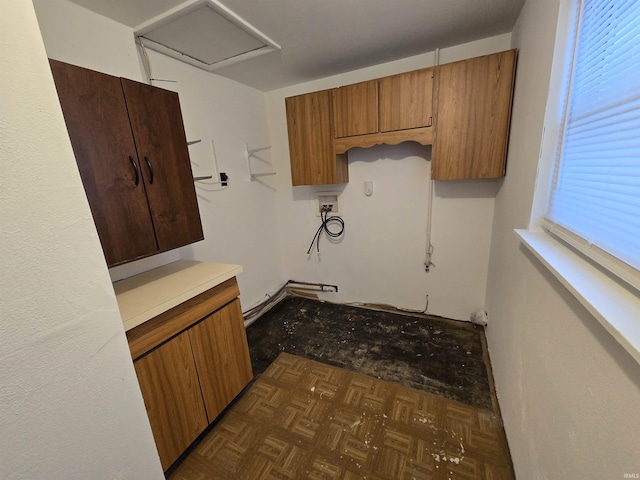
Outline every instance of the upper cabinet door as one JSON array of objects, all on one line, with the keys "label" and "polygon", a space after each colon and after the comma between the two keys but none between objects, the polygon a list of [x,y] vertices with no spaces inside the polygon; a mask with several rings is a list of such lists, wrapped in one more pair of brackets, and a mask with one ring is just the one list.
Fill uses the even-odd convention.
[{"label": "upper cabinet door", "polygon": [[141,171],[131,130],[119,78],[56,61],[50,60],[51,67],[69,135],[87,197],[102,246],[107,264],[111,266],[136,258],[150,255],[158,251]]},{"label": "upper cabinet door", "polygon": [[379,79],[380,96],[380,132],[387,132],[432,126],[433,84],[433,69],[429,68],[383,78]]},{"label": "upper cabinet door", "polygon": [[124,94],[135,141],[158,243],[159,251],[165,251],[204,239],[203,235],[181,111],[177,93],[125,79],[121,79]]},{"label": "upper cabinet door", "polygon": [[332,115],[332,93],[329,89],[321,91],[285,98],[291,166],[292,186],[305,185],[348,183],[348,172],[346,155],[335,155]]},{"label": "upper cabinet door", "polygon": [[378,80],[373,80],[336,88],[332,91],[333,97],[333,113],[335,133],[335,138],[354,136],[374,133],[378,133]]},{"label": "upper cabinet door", "polygon": [[456,179],[499,178],[504,176],[515,71],[516,50],[504,52],[438,66],[436,72],[436,129],[432,155],[432,178],[437,180]]}]

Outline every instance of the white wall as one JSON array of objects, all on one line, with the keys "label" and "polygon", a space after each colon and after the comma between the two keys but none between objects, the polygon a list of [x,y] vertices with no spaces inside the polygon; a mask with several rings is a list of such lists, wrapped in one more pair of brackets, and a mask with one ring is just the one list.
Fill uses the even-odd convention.
[{"label": "white wall", "polygon": [[0,49],[2,108],[0,135],[0,215],[2,222],[0,229],[0,296],[2,300],[0,334],[0,477],[4,479],[162,479],[163,475],[143,405],[110,281],[70,146],[32,4],[21,0],[4,1],[0,18]]},{"label": "white wall", "polygon": [[[339,302],[368,302],[385,303],[404,308],[423,310],[428,296],[430,313],[466,320],[471,312],[484,306],[491,228],[497,181],[436,183],[432,225],[435,267],[427,274],[423,266],[426,250],[426,240],[430,149],[413,144],[357,150],[350,153],[350,183],[339,187],[342,213],[346,222],[346,234],[342,242],[333,245],[323,239],[320,259],[315,255],[307,258],[306,251],[319,221],[314,212],[314,193],[328,187],[291,187],[284,100],[287,96],[433,65],[436,55],[430,53],[266,94],[149,51],[153,77],[177,82],[154,82],[158,86],[179,91],[188,139],[203,139],[202,143],[191,147],[194,175],[205,175],[213,172],[210,141],[214,141],[219,167],[230,175],[229,189],[198,184],[197,191],[206,240],[183,249],[111,269],[113,281],[180,258],[242,264],[246,270],[239,278],[244,308],[253,305],[287,279],[336,283],[341,293],[325,297]],[[142,81],[144,74],[131,29],[62,0],[35,0],[45,44],[51,58]],[[440,51],[442,63],[508,49],[511,35],[503,35]],[[259,171],[277,170],[277,175],[250,182],[244,151],[245,142],[252,148],[271,144],[273,148],[260,154],[251,164]],[[375,182],[375,194],[370,198],[363,196],[363,182],[367,179]]]},{"label": "white wall", "polygon": [[[320,259],[305,253],[318,221],[313,212],[314,192],[330,187],[291,187],[284,103],[284,97],[432,65],[432,53],[268,93],[266,111],[258,92],[151,53],[154,76],[177,79],[180,83],[161,85],[180,91],[188,138],[214,139],[220,170],[230,173],[230,189],[197,188],[207,241],[177,252],[115,269],[117,278],[180,257],[244,264],[246,271],[240,278],[246,308],[285,278],[339,284],[341,293],[326,297],[340,301],[380,302],[420,310],[428,293],[430,313],[464,319],[487,301],[490,318],[488,333],[494,374],[518,478],[551,479],[579,476],[591,479],[619,478],[640,471],[636,438],[640,425],[640,367],[520,244],[511,230],[528,225],[535,182],[559,0],[527,1],[512,36],[520,55],[506,180],[495,182],[439,182],[435,189],[433,235],[435,268],[428,274],[423,271],[429,149],[412,144],[353,151],[349,161],[351,183],[340,187],[340,207],[348,227],[344,240],[336,245],[322,239]],[[1,147],[2,271],[12,273],[1,278],[3,323],[0,329],[0,420],[2,424],[0,476],[6,478],[160,478],[161,474],[131,367],[113,296],[66,137],[33,16],[26,2],[13,1],[3,9],[2,34],[2,78],[4,122]],[[130,29],[60,0],[35,0],[49,56],[140,81],[143,77]],[[242,150],[245,142],[254,147],[269,142],[273,149],[261,155],[274,163],[278,175],[250,183]],[[441,63],[510,48],[508,35],[441,51]],[[208,157],[194,151],[194,174],[208,174]],[[374,180],[374,197],[364,197],[363,181]]]},{"label": "white wall", "polygon": [[[263,93],[257,90],[209,73],[149,50],[153,78],[177,82],[154,82],[155,86],[179,92],[186,133],[188,140],[202,139],[201,143],[190,147],[194,176],[201,176],[213,174],[212,139],[220,169],[230,176],[229,188],[197,183],[197,193],[205,240],[184,248],[111,269],[111,279],[117,280],[181,258],[240,264],[245,270],[238,278],[243,308],[247,308],[261,300],[283,282],[278,254],[277,237],[276,194],[268,184],[250,181],[244,150],[246,142],[252,147],[269,144]],[[111,74],[146,82],[141,57],[137,52],[132,29],[63,0],[34,0],[47,52],[52,58]]]},{"label": "white wall", "polygon": [[[428,189],[431,149],[413,143],[352,150],[349,154],[349,183],[338,186],[291,186],[285,107],[286,97],[434,65],[434,52],[267,93],[266,97],[273,157],[278,173],[274,183],[278,191],[278,210],[280,221],[280,242],[286,277],[296,280],[338,284],[339,294],[323,294],[323,298],[333,301],[386,303],[403,308],[422,310],[428,294],[428,313],[468,320],[471,312],[484,306],[491,230],[495,197],[499,181],[481,181],[436,182],[432,226],[433,261],[435,265],[427,274],[424,269],[427,223]],[[320,259],[315,253],[307,257],[306,251],[319,224],[314,208],[316,191],[340,191],[339,208],[346,224],[344,240],[333,244],[322,238]],[[504,50],[510,48],[510,35],[503,35],[440,51],[440,62],[444,63]],[[364,195],[364,182],[368,180],[374,181],[374,193],[371,198]]]},{"label": "white wall", "polygon": [[[229,187],[195,183],[205,240],[180,249],[181,258],[243,265],[243,272],[238,278],[243,306],[245,310],[283,283],[282,269],[278,251],[278,222],[276,214],[276,193],[265,176],[265,182],[251,181],[245,151],[245,144],[252,148],[267,146],[269,142],[263,92],[177,61],[169,57],[150,51],[149,55],[155,78],[179,80],[177,83],[156,84],[179,93],[188,140],[202,139],[201,143],[190,146],[193,172],[195,176],[215,175],[211,141],[214,145],[219,171],[229,175]],[[257,158],[251,164],[258,170],[271,169]],[[270,152],[260,152],[263,159],[269,160]]]},{"label": "white wall", "polygon": [[513,228],[527,228],[531,211],[560,0],[527,1],[512,35],[514,47],[519,48],[518,66],[507,174],[496,199],[487,298],[489,321],[487,332],[497,390],[517,477],[534,479],[581,478],[598,480],[623,478],[625,473],[640,474],[640,452],[636,440],[640,425],[640,367],[600,325],[537,260],[522,247],[513,232]]},{"label": "white wall", "polygon": [[144,78],[134,42],[132,29],[64,0],[33,0],[42,37],[49,57],[95,70],[140,81]]}]

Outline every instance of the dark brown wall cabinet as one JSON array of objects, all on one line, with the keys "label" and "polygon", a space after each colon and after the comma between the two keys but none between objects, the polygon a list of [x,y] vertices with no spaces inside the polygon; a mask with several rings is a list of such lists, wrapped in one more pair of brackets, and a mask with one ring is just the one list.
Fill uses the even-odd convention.
[{"label": "dark brown wall cabinet", "polygon": [[186,245],[204,239],[203,235],[178,97],[176,93],[133,81],[108,75],[50,59],[51,67],[68,131],[80,173],[108,266],[114,266]]}]

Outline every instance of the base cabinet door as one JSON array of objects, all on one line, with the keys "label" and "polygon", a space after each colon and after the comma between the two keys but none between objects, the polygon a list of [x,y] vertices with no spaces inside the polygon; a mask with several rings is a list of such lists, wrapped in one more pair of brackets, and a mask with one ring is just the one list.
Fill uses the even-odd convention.
[{"label": "base cabinet door", "polygon": [[200,435],[236,397],[253,378],[251,363],[236,279],[232,278],[128,331],[127,334],[137,376],[163,469],[167,471]]},{"label": "base cabinet door", "polygon": [[251,380],[253,376],[244,324],[239,299],[236,300],[212,314],[189,330],[190,339],[209,422],[213,421],[220,413],[243,389]]},{"label": "base cabinet door", "polygon": [[189,336],[186,332],[177,336],[134,362],[136,372],[163,469],[167,470],[209,424],[202,400],[202,396],[192,352]]}]

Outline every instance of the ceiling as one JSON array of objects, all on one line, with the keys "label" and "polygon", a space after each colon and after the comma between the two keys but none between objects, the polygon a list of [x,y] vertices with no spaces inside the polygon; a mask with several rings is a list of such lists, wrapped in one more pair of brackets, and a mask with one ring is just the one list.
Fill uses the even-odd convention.
[{"label": "ceiling", "polygon": [[[219,0],[223,5],[281,46],[281,50],[254,57],[214,70],[219,74],[264,91],[270,90],[403,58],[511,31],[525,0]],[[176,6],[195,0],[71,0],[70,1],[135,29]]]}]

